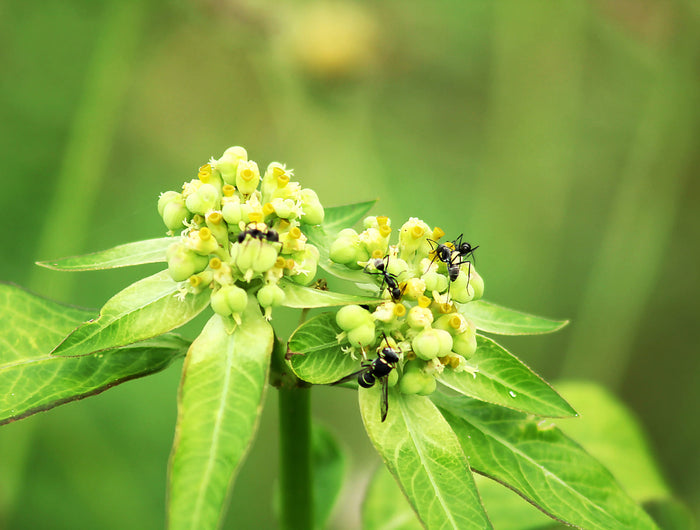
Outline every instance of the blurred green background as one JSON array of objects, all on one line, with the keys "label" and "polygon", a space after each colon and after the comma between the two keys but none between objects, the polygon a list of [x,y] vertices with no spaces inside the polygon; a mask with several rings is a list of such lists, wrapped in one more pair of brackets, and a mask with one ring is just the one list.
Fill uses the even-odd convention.
[{"label": "blurred green background", "polygon": [[[249,0],[102,1],[82,0],[8,1],[0,3],[0,150],[3,177],[0,203],[7,226],[0,233],[0,277],[56,299],[87,307],[99,307],[111,294],[157,268],[73,274],[36,270],[33,261],[101,249],[129,241],[165,235],[155,208],[158,194],[196,176],[197,168],[230,145],[243,145],[262,166],[275,159],[289,164],[306,187],[313,187],[327,206],[381,198],[372,213],[390,215],[397,226],[413,215],[480,246],[476,256],[488,300],[546,316],[572,318],[572,325],[554,336],[501,340],[546,379],[579,378],[600,381],[623,399],[640,418],[671,488],[698,514],[700,510],[700,373],[698,312],[700,239],[698,162],[700,4],[692,0],[484,1],[379,0],[337,3]],[[176,416],[176,394],[181,362],[162,373],[0,429],[0,529],[154,529],[163,527],[166,465]],[[226,528],[275,528],[270,499],[276,474],[276,396],[271,389],[257,441],[234,487]],[[336,512],[335,528],[356,528],[359,499],[370,471],[379,463],[362,428],[353,391],[314,389],[314,414],[341,438],[352,455],[351,481]],[[288,334],[299,316],[288,311],[279,329]],[[194,338],[196,324],[185,331]]]}]

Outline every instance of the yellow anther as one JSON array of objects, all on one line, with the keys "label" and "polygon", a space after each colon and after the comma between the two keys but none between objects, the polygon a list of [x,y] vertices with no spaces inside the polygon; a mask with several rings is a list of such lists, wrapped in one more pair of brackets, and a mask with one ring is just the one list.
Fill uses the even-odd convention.
[{"label": "yellow anther", "polygon": [[450,367],[454,369],[458,368],[460,364],[459,359],[458,357],[454,356],[449,356],[449,363]]},{"label": "yellow anther", "polygon": [[257,223],[262,222],[263,218],[263,213],[258,211],[254,211],[249,213],[248,217],[249,217],[250,222]]},{"label": "yellow anther", "polygon": [[380,249],[376,249],[372,251],[371,257],[374,259],[379,259],[383,258],[383,253]]},{"label": "yellow anther", "polygon": [[212,170],[211,165],[207,164],[202,166],[199,169],[198,177],[201,182],[205,183],[210,182],[212,174]]},{"label": "yellow anther", "polygon": [[289,237],[293,239],[299,239],[302,235],[301,231],[298,227],[294,227],[289,230]]},{"label": "yellow anther", "polygon": [[222,264],[221,260],[217,257],[215,257],[211,259],[209,263],[209,267],[214,270],[221,268]]},{"label": "yellow anther", "polygon": [[274,266],[278,268],[283,268],[286,266],[287,262],[284,257],[278,256],[277,258]]},{"label": "yellow anther", "polygon": [[391,234],[392,230],[390,226],[384,224],[379,226],[379,231],[382,237],[387,237]]},{"label": "yellow anther", "polygon": [[223,195],[227,197],[232,197],[234,194],[236,190],[234,186],[230,184],[225,184],[222,188]]},{"label": "yellow anther", "polygon": [[250,181],[254,179],[255,178],[255,174],[253,170],[249,168],[244,168],[240,173],[241,178],[246,181]]},{"label": "yellow anther", "polygon": [[[278,188],[282,188],[286,187],[289,182],[290,178],[289,177],[286,173],[282,172],[281,174],[277,174],[276,176],[277,184]],[[276,172],[279,168],[275,168],[272,172]],[[280,169],[280,171],[284,171],[281,168]]]},{"label": "yellow anther", "polygon": [[453,307],[452,303],[448,302],[444,302],[446,303],[441,303],[439,306],[439,311],[442,313],[447,314],[452,312],[453,311]]},{"label": "yellow anther", "polygon": [[189,282],[192,287],[197,287],[201,284],[202,280],[201,279],[198,275],[194,275],[189,277]]},{"label": "yellow anther", "polygon": [[458,314],[454,314],[449,320],[448,322],[450,326],[454,329],[458,329],[462,326],[462,321],[459,315]]},{"label": "yellow anther", "polygon": [[264,216],[268,216],[274,213],[275,209],[272,204],[268,202],[263,205],[262,209]]},{"label": "yellow anther", "polygon": [[193,223],[196,225],[200,225],[204,223],[204,218],[202,215],[198,214],[196,214],[193,218]]},{"label": "yellow anther", "polygon": [[447,243],[443,244],[451,250],[454,250],[454,246],[452,242],[445,242]]},{"label": "yellow anther", "polygon": [[285,230],[289,227],[291,223],[287,220],[285,219],[281,219],[280,218],[278,228],[279,226],[280,231],[284,231]]},{"label": "yellow anther", "polygon": [[445,235],[445,233],[441,228],[437,227],[434,227],[432,235],[434,240],[438,240]]},{"label": "yellow anther", "polygon": [[199,230],[199,238],[202,240],[207,240],[211,238],[212,236],[210,229],[206,227],[204,227]]},{"label": "yellow anther", "polygon": [[393,312],[395,316],[400,317],[404,316],[406,313],[406,308],[402,303],[398,303],[394,305]]},{"label": "yellow anther", "polygon": [[425,231],[423,227],[419,225],[414,225],[411,229],[411,236],[415,239],[417,239],[423,236]]},{"label": "yellow anther", "polygon": [[431,305],[432,301],[430,298],[424,295],[420,295],[417,299],[418,305],[423,308],[427,308]]},{"label": "yellow anther", "polygon": [[221,223],[223,219],[221,212],[216,211],[212,211],[214,212],[210,212],[206,217],[206,220],[208,223],[217,224],[217,225]]},{"label": "yellow anther", "polygon": [[377,215],[376,220],[379,226],[384,226],[388,224],[388,220],[390,219],[386,216],[378,216]]},{"label": "yellow anther", "polygon": [[412,351],[405,352],[404,355],[405,359],[408,360],[413,360],[417,358],[416,353],[411,350]]},{"label": "yellow anther", "polygon": [[286,268],[291,270],[292,269],[295,267],[296,263],[293,259],[290,258],[286,260]]}]

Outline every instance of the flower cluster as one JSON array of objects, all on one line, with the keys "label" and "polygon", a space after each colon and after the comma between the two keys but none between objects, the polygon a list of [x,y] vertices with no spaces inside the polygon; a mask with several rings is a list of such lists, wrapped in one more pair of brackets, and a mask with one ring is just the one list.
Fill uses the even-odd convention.
[{"label": "flower cluster", "polygon": [[460,244],[462,238],[442,244],[438,241],[446,234],[439,228],[432,229],[420,219],[411,218],[400,228],[398,245],[390,245],[391,223],[387,217],[367,217],[364,221],[365,230],[359,234],[351,229],[343,230],[331,247],[330,258],[334,262],[363,271],[380,285],[383,301],[372,310],[358,305],[345,306],[337,312],[336,321],[343,332],[338,336],[340,343],[349,342],[348,350],[352,355],[359,350],[365,356],[368,349],[390,347],[403,354],[399,369],[391,372],[387,382],[391,387],[398,382],[400,391],[407,394],[430,395],[436,388],[435,376],[447,368],[456,371],[477,371],[467,362],[477,349],[475,326],[461,314],[457,303],[462,304],[481,298],[484,288],[483,280],[476,271],[470,258],[474,249],[467,244]]},{"label": "flower cluster", "polygon": [[278,283],[283,276],[303,285],[309,284],[315,276],[319,258],[319,249],[308,243],[301,226],[321,224],[324,217],[324,210],[315,192],[291,181],[293,171],[276,162],[270,163],[262,176],[256,162],[248,159],[245,148],[236,146],[227,149],[219,159],[212,159],[200,168],[197,178],[184,183],[181,192],[168,191],[160,195],[157,208],[170,234],[180,234],[167,251],[168,270],[175,281],[183,282],[183,292],[198,292],[207,288],[212,288],[211,305],[215,312],[240,322],[239,315],[246,306],[247,292],[256,292],[258,301],[265,310],[265,315],[269,320],[272,307],[283,304],[285,295]]}]

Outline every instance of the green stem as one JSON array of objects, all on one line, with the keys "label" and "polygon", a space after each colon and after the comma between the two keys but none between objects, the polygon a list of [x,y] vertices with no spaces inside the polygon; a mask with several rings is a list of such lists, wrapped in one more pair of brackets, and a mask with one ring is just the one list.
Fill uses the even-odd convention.
[{"label": "green stem", "polygon": [[280,466],[281,528],[285,530],[307,530],[313,528],[313,507],[312,484],[311,445],[310,387],[295,386],[279,387]]}]

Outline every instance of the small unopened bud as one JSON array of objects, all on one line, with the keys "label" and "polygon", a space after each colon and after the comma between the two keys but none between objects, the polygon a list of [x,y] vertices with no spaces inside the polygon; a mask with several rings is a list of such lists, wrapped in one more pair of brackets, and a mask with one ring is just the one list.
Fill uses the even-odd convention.
[{"label": "small unopened bud", "polygon": [[196,254],[181,242],[175,242],[166,250],[166,257],[168,264],[168,270],[174,281],[183,281],[187,279],[192,275],[200,272],[205,269],[209,261],[207,257]]},{"label": "small unopened bud", "polygon": [[419,306],[415,306],[410,309],[406,317],[406,321],[411,328],[419,330],[429,327],[433,321],[433,315],[430,309],[423,307]]},{"label": "small unopened bud", "polygon": [[375,326],[373,322],[372,323],[364,324],[355,328],[348,332],[348,339],[351,345],[358,347],[364,347],[372,345],[375,340]]},{"label": "small unopened bud", "polygon": [[236,177],[239,164],[242,161],[248,161],[247,152],[243,147],[235,146],[227,149],[224,153],[222,157],[215,162],[216,169],[219,171],[223,179],[226,184],[235,185],[236,183]]},{"label": "small unopened bud", "polygon": [[164,223],[169,230],[175,232],[184,228],[184,224],[192,215],[185,205],[184,199],[180,195],[179,199],[172,200],[165,205],[162,216]]},{"label": "small unopened bud", "polygon": [[221,198],[219,192],[216,187],[211,184],[202,184],[195,192],[187,196],[186,201],[186,206],[191,212],[197,214],[204,215],[210,210],[219,208]]},{"label": "small unopened bud", "polygon": [[236,176],[236,186],[239,192],[244,195],[250,195],[257,189],[260,179],[260,174],[257,164],[253,161],[240,161],[238,165]]},{"label": "small unopened bud", "polygon": [[311,189],[302,189],[300,193],[301,205],[304,214],[301,218],[301,221],[306,224],[316,225],[322,223],[324,219],[324,209],[319,200],[315,191]]},{"label": "small unopened bud", "polygon": [[285,301],[285,292],[276,284],[267,284],[260,288],[257,294],[257,300],[263,308],[280,306]]},{"label": "small unopened bud", "polygon": [[447,355],[452,350],[452,338],[450,334],[444,330],[428,328],[418,333],[412,342],[412,346],[413,350],[419,358],[426,360],[434,359],[439,356]]},{"label": "small unopened bud", "polygon": [[350,331],[363,325],[372,323],[373,321],[371,313],[367,310],[357,305],[352,304],[341,307],[336,316],[336,321],[339,327],[345,331]]}]

